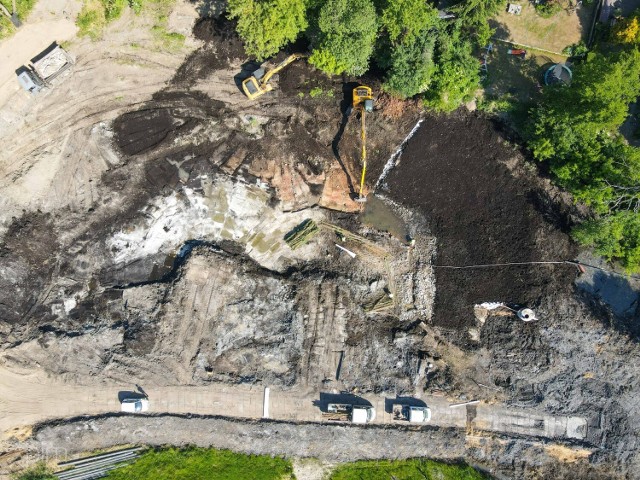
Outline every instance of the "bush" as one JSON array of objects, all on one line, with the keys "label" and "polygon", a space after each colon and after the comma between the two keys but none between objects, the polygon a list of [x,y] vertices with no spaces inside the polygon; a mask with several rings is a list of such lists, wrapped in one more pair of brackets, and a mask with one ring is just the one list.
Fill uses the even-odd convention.
[{"label": "bush", "polygon": [[287,43],[295,41],[299,34],[307,28],[308,24],[306,16],[306,0],[272,0],[267,2],[258,0],[229,0],[228,7],[229,16],[238,20],[237,29],[239,36],[244,40],[246,53],[260,60],[275,55]]},{"label": "bush", "polygon": [[640,268],[640,215],[633,211],[619,211],[611,215],[607,215],[584,223],[574,229],[573,236],[575,240],[583,245],[593,247],[596,253],[608,260],[618,260],[629,273],[638,272]]},{"label": "bush", "polygon": [[384,89],[404,99],[425,91],[431,82],[433,74],[436,70],[433,58],[435,41],[432,36],[425,36],[425,38],[408,45],[402,44],[396,47],[393,51],[391,57],[391,66],[388,72],[387,77],[383,85]]},{"label": "bush", "polygon": [[449,112],[456,109],[463,103],[472,99],[480,81],[478,60],[473,56],[471,43],[467,41],[459,41],[455,38],[441,37],[440,52],[431,88],[425,93],[425,105],[437,111]]},{"label": "bush", "polygon": [[353,75],[361,75],[367,71],[370,58],[372,54],[377,33],[377,22],[375,9],[371,0],[328,0],[320,9],[314,40],[317,46],[310,58],[309,62],[329,74],[340,74],[344,72]]},{"label": "bush", "polygon": [[44,463],[41,463],[12,477],[15,480],[56,480],[57,478],[46,466]]},{"label": "bush", "polygon": [[542,17],[545,18],[549,18],[560,12],[562,10],[562,6],[559,0],[546,0],[536,4],[535,5],[536,12]]}]

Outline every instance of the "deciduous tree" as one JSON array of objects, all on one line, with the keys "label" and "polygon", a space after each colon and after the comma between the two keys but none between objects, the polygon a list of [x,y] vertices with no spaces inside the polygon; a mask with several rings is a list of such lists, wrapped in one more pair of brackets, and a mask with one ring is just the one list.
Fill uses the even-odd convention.
[{"label": "deciduous tree", "polygon": [[317,25],[317,30],[313,36],[314,50],[310,58],[309,62],[326,72],[332,74],[340,74],[344,72],[354,75],[360,75],[366,72],[372,54],[377,33],[377,19],[375,9],[371,0],[327,0],[320,10]]},{"label": "deciduous tree", "polygon": [[229,0],[227,8],[231,18],[235,18],[238,22],[237,29],[238,33],[245,43],[246,52],[260,61],[275,54],[285,45],[296,40],[299,34],[307,28],[308,24],[306,16],[306,0]]}]

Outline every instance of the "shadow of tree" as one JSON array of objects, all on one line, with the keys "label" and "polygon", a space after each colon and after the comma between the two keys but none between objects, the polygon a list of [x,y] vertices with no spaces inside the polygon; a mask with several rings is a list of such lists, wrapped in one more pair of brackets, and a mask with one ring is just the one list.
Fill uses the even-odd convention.
[{"label": "shadow of tree", "polygon": [[190,2],[196,6],[196,10],[201,18],[214,17],[214,18],[219,16],[225,11],[226,7],[226,2],[219,0],[190,0]]}]

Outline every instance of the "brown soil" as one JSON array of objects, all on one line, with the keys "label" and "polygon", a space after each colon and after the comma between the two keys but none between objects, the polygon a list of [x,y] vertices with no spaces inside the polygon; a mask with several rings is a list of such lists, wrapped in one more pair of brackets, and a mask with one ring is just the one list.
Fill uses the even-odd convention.
[{"label": "brown soil", "polygon": [[[573,259],[576,251],[568,236],[559,231],[539,210],[539,198],[545,197],[533,175],[517,174],[508,168],[519,156],[487,119],[461,114],[451,116],[427,118],[419,131],[408,143],[398,167],[391,172],[388,181],[393,198],[421,210],[429,220],[430,227],[438,240],[437,265],[468,265]],[[570,293],[576,272],[574,266],[527,266],[467,269],[460,270],[436,268],[437,293],[433,323],[439,326],[457,328],[474,325],[473,306],[477,303],[498,301],[535,308],[543,297],[552,296],[559,298]]]}]

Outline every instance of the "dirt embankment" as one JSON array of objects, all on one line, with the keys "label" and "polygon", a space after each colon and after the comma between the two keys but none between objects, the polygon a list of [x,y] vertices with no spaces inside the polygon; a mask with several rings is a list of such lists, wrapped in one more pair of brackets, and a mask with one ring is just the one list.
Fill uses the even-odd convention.
[{"label": "dirt embankment", "polygon": [[[578,251],[567,235],[558,229],[558,225],[545,218],[557,205],[545,205],[542,201],[547,195],[534,173],[525,171],[519,152],[505,140],[490,122],[477,116],[459,113],[450,116],[429,117],[407,145],[400,162],[388,178],[391,196],[404,204],[418,209],[427,217],[429,225],[438,240],[438,251],[435,263],[440,266],[467,266],[504,263],[572,260]],[[473,305],[484,302],[504,302],[513,306],[525,306],[535,309],[545,297],[551,296],[561,301],[564,296],[572,294],[572,283],[578,272],[573,265],[526,265],[463,269],[436,268],[437,290],[433,324],[460,330],[475,324]]]},{"label": "dirt embankment", "polygon": [[[3,359],[28,368],[37,367],[68,382],[131,381],[178,384],[217,382],[272,383],[318,390],[344,387],[391,392],[439,392],[461,400],[474,398],[581,416],[588,419],[587,443],[602,449],[590,458],[595,462],[618,462],[622,472],[637,464],[639,368],[639,346],[604,326],[587,303],[572,293],[573,266],[455,270],[436,268],[437,294],[434,316],[432,256],[440,266],[573,259],[574,247],[558,226],[556,211],[534,176],[486,120],[467,114],[429,118],[409,144],[389,180],[392,197],[407,206],[404,217],[417,246],[410,250],[402,241],[359,224],[354,215],[333,212],[360,208],[348,197],[359,176],[359,117],[345,115],[354,84],[325,76],[299,60],[274,79],[274,90],[253,103],[245,98],[238,85],[253,70],[229,22],[206,20],[196,25],[196,35],[206,43],[183,63],[168,86],[142,105],[91,133],[119,152],[92,181],[92,196],[76,210],[14,220],[0,255],[4,276],[0,304],[10,321],[2,324],[13,347]],[[519,448],[519,439],[474,439],[469,434],[466,455],[526,479],[547,471],[547,479],[567,476],[546,460],[545,447]],[[391,118],[378,109],[368,117],[369,185],[374,183],[385,162],[417,120],[418,109],[409,105],[404,113]],[[347,245],[358,253],[357,261],[337,251],[334,243],[346,241],[331,232],[323,232],[311,244],[294,253],[282,242],[283,235],[307,216],[336,223],[365,236],[391,253],[384,260],[357,241]],[[472,305],[489,300],[534,307],[542,320],[525,325],[509,317],[492,317],[477,325]],[[366,429],[345,433],[358,447],[357,455],[374,456],[365,444],[380,445],[377,455],[388,455],[398,431],[372,441]],[[299,448],[297,427],[286,426],[288,438],[278,443],[278,430],[240,432],[267,440],[263,452]],[[461,453],[460,432],[423,433],[435,446],[422,439],[420,455],[444,451],[451,441]],[[393,309],[369,314],[362,307],[390,294],[397,298]],[[191,240],[204,247],[193,250],[189,260],[176,264]],[[117,418],[91,425],[128,431]],[[170,422],[158,426],[174,444],[173,428],[187,428]],[[340,436],[316,425],[304,434]],[[219,425],[203,423],[207,441]],[[479,328],[477,341],[469,343],[469,327]],[[211,252],[210,245],[222,246],[227,253]],[[327,439],[305,453],[315,455]],[[60,272],[51,265],[59,257]]]}]

